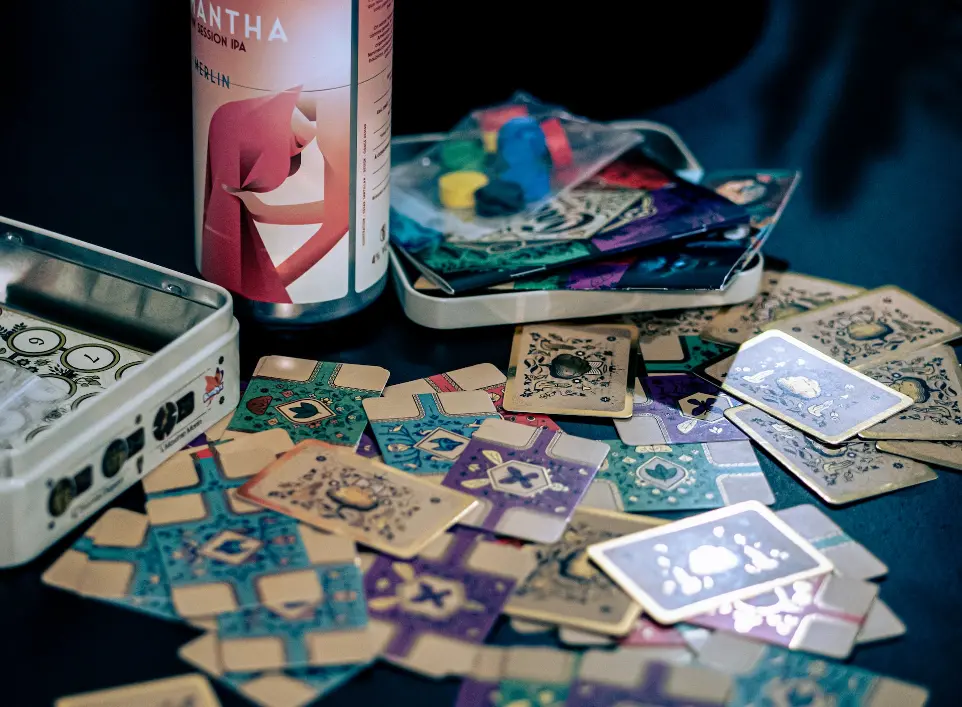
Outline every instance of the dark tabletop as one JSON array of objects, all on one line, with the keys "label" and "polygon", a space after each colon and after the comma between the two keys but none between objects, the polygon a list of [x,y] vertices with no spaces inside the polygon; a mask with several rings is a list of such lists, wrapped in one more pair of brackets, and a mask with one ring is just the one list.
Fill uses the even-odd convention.
[{"label": "dark tabletop", "polygon": [[[581,71],[602,72],[612,103],[571,79],[570,98],[556,77],[544,84],[545,97],[605,118],[646,116],[675,127],[707,168],[790,167],[803,169],[805,179],[770,242],[769,250],[799,271],[869,287],[893,283],[961,319],[962,117],[956,18],[932,2],[801,0],[775,3],[767,15],[755,5],[718,4],[732,15],[727,26],[701,22],[702,34],[672,36],[630,63],[624,51],[609,62],[601,51],[581,57]],[[45,42],[35,51],[5,34],[0,55],[10,100],[0,100],[0,213],[189,272],[193,267],[188,73],[143,58],[144,44],[174,42],[164,58],[188,52],[185,41],[151,32],[148,23],[167,23],[180,39],[183,24],[154,9],[146,18],[129,9],[142,3],[83,3],[88,22],[80,32],[68,11],[36,14],[58,3],[16,3]],[[942,470],[934,482],[829,512],[831,518],[890,566],[880,594],[909,627],[906,637],[856,649],[853,664],[932,688],[932,705],[956,705],[961,586],[962,474]],[[78,536],[76,532],[35,562],[0,575],[0,705],[15,707],[48,704],[57,696],[180,674],[190,670],[175,653],[196,631],[44,587],[39,574]],[[396,382],[485,361],[505,366],[509,350],[509,327],[447,332],[429,331],[408,322],[390,290],[372,308],[346,321],[297,334],[267,335],[246,324],[241,332],[245,372],[261,354],[272,353],[386,366]],[[438,118],[425,101],[443,99],[441,85],[429,94],[413,60],[422,45],[414,39],[413,20],[398,9],[397,132],[442,129],[476,102],[499,99],[517,86],[504,74],[482,97],[461,90]],[[379,665],[321,702],[330,707],[376,704],[439,706],[453,704],[457,682],[431,682]],[[765,460],[778,508],[819,501],[777,465]],[[677,96],[677,84],[664,79],[673,66],[693,59],[720,76],[748,51],[746,59],[714,83],[677,70],[689,96],[664,108],[650,108]],[[599,437],[613,432],[608,424],[564,424],[568,431]],[[118,501],[126,507],[142,509],[142,492],[134,488]],[[98,26],[110,53],[93,54]],[[226,706],[245,703],[225,690],[218,690]],[[614,11],[593,29],[619,23]],[[419,105],[401,98],[407,85]],[[519,84],[537,94],[538,84]]]}]

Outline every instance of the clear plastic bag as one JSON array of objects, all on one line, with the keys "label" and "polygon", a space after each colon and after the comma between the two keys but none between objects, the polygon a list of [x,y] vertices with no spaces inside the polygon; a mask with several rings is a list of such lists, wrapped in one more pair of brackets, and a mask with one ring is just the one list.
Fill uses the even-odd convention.
[{"label": "clear plastic bag", "polygon": [[473,240],[506,227],[520,216],[531,214],[554,198],[579,184],[642,139],[637,132],[613,128],[575,116],[558,107],[544,104],[524,93],[517,93],[509,102],[474,111],[457,125],[447,138],[435,144],[416,159],[393,168],[391,177],[392,207],[402,215],[425,227],[457,240]]}]

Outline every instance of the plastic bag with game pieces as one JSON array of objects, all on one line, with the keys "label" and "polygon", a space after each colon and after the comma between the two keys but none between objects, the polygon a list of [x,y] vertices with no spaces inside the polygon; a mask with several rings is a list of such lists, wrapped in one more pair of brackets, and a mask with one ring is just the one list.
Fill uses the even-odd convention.
[{"label": "plastic bag with game pieces", "polygon": [[642,139],[638,132],[610,127],[575,116],[561,108],[545,104],[524,93],[518,93],[506,103],[476,110],[462,120],[446,138],[436,143],[416,159],[394,167],[391,174],[392,207],[400,214],[427,229],[444,234],[446,238],[472,240],[502,229],[519,216],[532,213],[552,199],[578,185]]},{"label": "plastic bag with game pieces", "polygon": [[48,425],[63,414],[59,404],[70,394],[57,381],[40,376],[14,362],[0,358],[0,449],[11,449],[25,445],[37,432]]}]

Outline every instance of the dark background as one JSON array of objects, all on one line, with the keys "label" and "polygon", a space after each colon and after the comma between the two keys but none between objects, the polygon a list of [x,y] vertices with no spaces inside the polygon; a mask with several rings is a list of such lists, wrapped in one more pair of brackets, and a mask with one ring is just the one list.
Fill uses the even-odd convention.
[{"label": "dark background", "polygon": [[[962,214],[962,9],[953,2],[877,0],[654,4],[622,0],[574,6],[528,2],[442,3],[437,0],[397,4],[394,114],[396,134],[443,130],[476,105],[499,101],[520,88],[594,119],[641,117],[664,121],[678,130],[706,168],[789,167],[805,171],[803,182],[768,248],[800,271],[871,287],[889,283],[904,287],[957,318],[962,318],[960,218]],[[187,3],[112,1],[82,4],[50,1],[5,3],[0,27],[0,213],[188,272],[193,271],[190,75]],[[934,705],[956,705],[959,626],[962,477],[944,470],[937,481],[830,513],[835,521],[890,565],[880,594],[907,623],[910,631],[903,639],[856,649],[854,664],[931,687]],[[195,632],[43,587],[38,576],[75,536],[26,567],[0,572],[0,704],[15,707],[48,704],[57,696],[184,673],[175,651]],[[506,365],[510,331],[505,327],[463,332],[431,332],[407,322],[392,293],[349,321],[294,335],[265,335],[245,323],[241,339],[247,371],[260,354],[275,353],[385,365],[395,382],[483,361]],[[326,705],[376,704],[439,706],[453,704],[456,682],[431,683],[380,665],[322,702]],[[780,507],[817,501],[773,463],[765,465]],[[600,437],[614,434],[607,424],[566,425],[568,431]],[[120,502],[138,509],[143,498],[133,489]],[[224,705],[244,703],[222,690]]]}]

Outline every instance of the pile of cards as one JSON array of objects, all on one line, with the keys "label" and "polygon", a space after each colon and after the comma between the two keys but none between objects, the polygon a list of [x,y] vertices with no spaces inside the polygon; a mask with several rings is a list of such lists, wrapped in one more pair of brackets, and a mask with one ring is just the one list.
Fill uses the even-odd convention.
[{"label": "pile of cards", "polygon": [[[818,704],[874,704],[924,705],[928,693],[921,688],[822,659],[846,659],[855,645],[900,636],[906,627],[877,595],[886,565],[812,504],[771,512],[775,499],[752,443],[758,444],[828,503],[847,503],[935,478],[930,468],[899,453],[945,462],[962,442],[958,364],[946,343],[960,333],[959,325],[895,287],[871,292],[790,273],[772,272],[756,301],[721,311],[682,312],[610,322],[538,324],[518,327],[505,371],[489,362],[390,386],[385,368],[269,356],[260,361],[235,413],[145,478],[146,513],[109,508],[44,575],[45,583],[164,619],[187,622],[205,633],[180,649],[181,659],[257,704],[274,707],[310,704],[380,660],[431,678],[463,678],[458,707],[501,705],[756,705],[765,697],[780,705],[804,694]],[[195,704],[217,704],[204,678],[193,675],[179,683],[123,688],[110,704],[146,704],[143,695],[192,695]],[[494,647],[486,643],[501,616],[518,632],[539,635],[553,647]],[[563,432],[556,417],[613,420],[607,440],[584,439]],[[101,704],[97,695],[68,698],[63,705]]]}]

